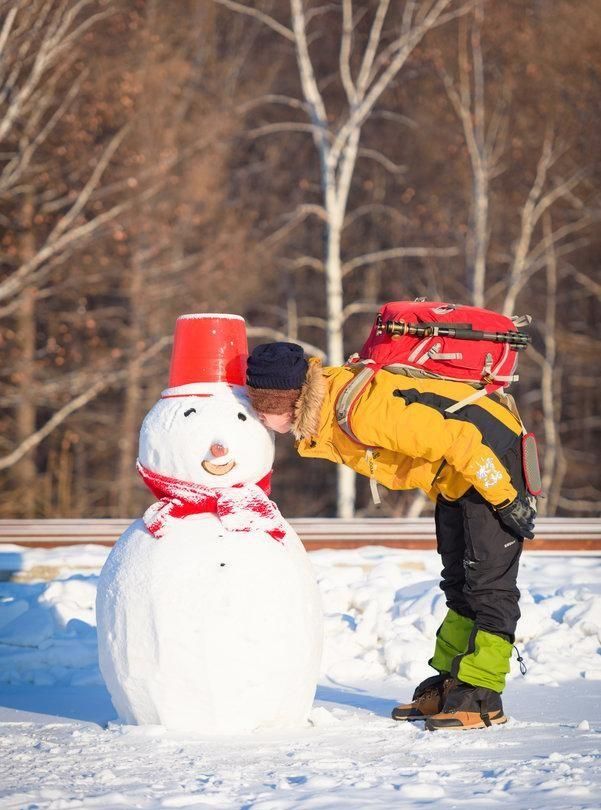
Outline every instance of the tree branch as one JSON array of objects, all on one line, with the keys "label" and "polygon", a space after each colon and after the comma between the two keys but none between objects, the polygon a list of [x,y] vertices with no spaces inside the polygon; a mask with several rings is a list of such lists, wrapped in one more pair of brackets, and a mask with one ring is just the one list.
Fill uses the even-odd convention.
[{"label": "tree branch", "polygon": [[252,8],[235,0],[212,0],[217,4],[236,12],[256,19],[267,26],[275,32],[289,41],[294,42],[294,35],[292,31],[269,15],[257,9]]},{"label": "tree branch", "polygon": [[352,0],[342,0],[342,15],[343,17],[341,43],[339,55],[339,67],[341,79],[349,104],[354,104],[356,99],[357,92],[352,78],[350,66],[350,59],[352,43],[353,21]]},{"label": "tree branch", "polygon": [[407,224],[408,219],[395,208],[392,206],[380,203],[368,203],[357,207],[345,217],[343,228],[346,228],[354,223],[363,216],[367,216],[373,213],[383,213],[398,221],[401,224]]},{"label": "tree branch", "polygon": [[344,263],[343,268],[343,275],[345,276],[359,267],[365,266],[377,262],[400,258],[419,257],[451,257],[459,255],[459,249],[454,247],[440,248],[418,247],[402,247],[378,251],[356,257]]},{"label": "tree branch", "polygon": [[51,244],[58,239],[77,218],[82,211],[99,182],[104,172],[108,166],[113,156],[123,140],[129,129],[129,125],[125,125],[111,140],[98,161],[90,177],[85,185],[78,195],[76,201],[67,213],[61,217],[51,232],[47,241]]},{"label": "tree branch", "polygon": [[268,236],[264,241],[264,245],[269,245],[274,243],[286,235],[297,226],[310,216],[315,216],[323,221],[327,221],[327,213],[322,205],[309,204],[299,205],[292,214],[286,214],[283,218],[288,220],[287,222]]},{"label": "tree branch", "polygon": [[342,317],[344,322],[352,315],[360,313],[375,313],[381,304],[370,302],[355,302],[348,305],[343,309]]},{"label": "tree branch", "polygon": [[[98,396],[102,392],[127,379],[128,369],[126,368],[106,375],[87,390],[62,407],[47,421],[45,425],[30,436],[9,454],[0,459],[0,471],[11,467],[19,461],[29,452],[36,447],[73,413],[83,407]],[[140,355],[137,362],[142,363],[158,353],[163,348],[173,341],[173,337],[163,337]]]},{"label": "tree branch", "polygon": [[310,108],[310,114],[314,127],[313,136],[321,159],[324,164],[329,147],[327,136],[328,128],[328,120],[326,108],[316,80],[313,65],[310,57],[306,33],[306,22],[304,12],[303,0],[290,0],[293,26],[293,31],[296,48],[297,62],[304,96]]},{"label": "tree branch", "polygon": [[293,109],[307,111],[307,105],[301,100],[294,97],[278,94],[266,94],[239,105],[236,109],[241,112],[245,113],[257,107],[267,104],[277,104],[287,106]]},{"label": "tree branch", "polygon": [[264,125],[248,131],[245,133],[245,137],[251,139],[284,132],[303,132],[312,134],[314,138],[317,137],[324,137],[327,141],[328,133],[324,133],[320,127],[315,125],[299,122],[276,122]]},{"label": "tree branch", "polygon": [[33,257],[0,283],[0,302],[18,293],[31,275],[50,259],[69,247],[89,236],[105,224],[115,219],[118,215],[157,193],[160,188],[154,187],[141,194],[122,203],[116,205],[85,223],[69,230],[52,243],[47,242]]},{"label": "tree branch", "polygon": [[601,284],[588,276],[572,267],[570,267],[567,273],[599,300],[601,300]]},{"label": "tree branch", "polygon": [[406,172],[408,167],[404,164],[396,164],[382,153],[378,150],[370,148],[360,148],[358,151],[358,156],[374,160],[390,173],[394,175],[398,175]]},{"label": "tree branch", "polygon": [[[274,341],[290,341],[290,336],[285,332],[267,327],[254,327],[247,325],[247,333],[249,337],[267,337]],[[296,339],[295,342],[302,347],[304,351],[323,360],[325,359],[325,352],[312,344]]]},{"label": "tree branch", "polygon": [[321,273],[325,272],[323,261],[315,257],[308,256],[304,256],[298,257],[292,260],[286,260],[284,263],[287,269],[294,271],[302,269],[306,267],[317,271]]},{"label": "tree branch", "polygon": [[[337,166],[342,152],[349,138],[360,127],[371,111],[379,98],[398,73],[415,47],[428,31],[436,27],[441,14],[450,4],[453,0],[437,0],[421,24],[411,29],[410,33],[403,33],[395,41],[394,45],[397,50],[388,65],[374,81],[366,92],[361,102],[351,109],[350,115],[335,137],[329,158],[330,166]],[[301,0],[290,0],[295,4]]]},{"label": "tree branch", "polygon": [[[370,31],[367,45],[363,57],[357,81],[357,85],[360,95],[364,96],[366,90],[376,54],[380,43],[382,30],[384,22],[389,6],[389,0],[379,0],[378,6]],[[406,4],[410,7],[412,2]]]}]

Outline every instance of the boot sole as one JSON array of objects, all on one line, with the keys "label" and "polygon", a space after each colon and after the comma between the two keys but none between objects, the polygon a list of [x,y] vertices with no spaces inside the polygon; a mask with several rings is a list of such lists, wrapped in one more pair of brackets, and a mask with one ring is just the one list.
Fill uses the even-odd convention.
[{"label": "boot sole", "polygon": [[420,717],[398,717],[391,715],[393,720],[400,722],[416,722],[428,720],[429,716],[424,715]]},{"label": "boot sole", "polygon": [[[449,725],[433,726],[426,722],[426,729],[430,731],[445,730],[455,731],[479,729],[487,728],[487,724],[482,721],[478,722],[480,723],[467,725]],[[505,724],[508,718],[505,715],[500,718],[492,719],[489,720],[490,725],[498,725]]]}]

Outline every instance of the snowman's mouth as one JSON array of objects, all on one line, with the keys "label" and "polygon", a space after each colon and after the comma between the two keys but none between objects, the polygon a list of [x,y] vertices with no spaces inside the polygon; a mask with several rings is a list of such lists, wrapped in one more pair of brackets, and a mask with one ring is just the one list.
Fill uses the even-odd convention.
[{"label": "snowman's mouth", "polygon": [[204,470],[213,475],[221,476],[226,474],[232,470],[235,466],[236,462],[232,460],[232,461],[222,464],[218,464],[210,462],[206,460],[202,462],[202,466]]}]

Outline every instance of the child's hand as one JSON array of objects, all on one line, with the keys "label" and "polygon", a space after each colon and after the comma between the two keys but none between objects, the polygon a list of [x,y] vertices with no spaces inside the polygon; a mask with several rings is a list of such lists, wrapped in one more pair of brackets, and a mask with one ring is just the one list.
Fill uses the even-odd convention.
[{"label": "child's hand", "polygon": [[503,524],[513,532],[521,537],[532,539],[534,538],[534,521],[537,514],[526,499],[518,495],[515,500],[506,505],[496,509],[498,515]]}]

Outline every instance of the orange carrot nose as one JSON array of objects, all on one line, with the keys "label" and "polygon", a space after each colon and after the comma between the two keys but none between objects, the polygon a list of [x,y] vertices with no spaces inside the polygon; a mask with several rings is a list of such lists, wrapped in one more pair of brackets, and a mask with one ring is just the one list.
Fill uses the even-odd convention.
[{"label": "orange carrot nose", "polygon": [[227,455],[228,449],[221,444],[217,443],[211,444],[210,450],[214,458],[218,458]]}]

